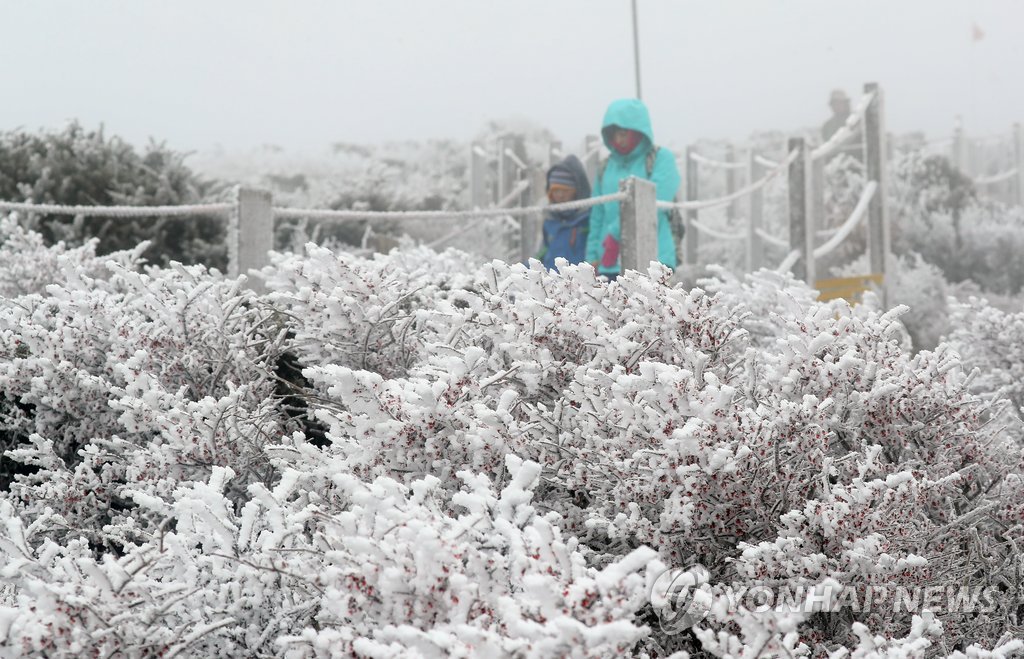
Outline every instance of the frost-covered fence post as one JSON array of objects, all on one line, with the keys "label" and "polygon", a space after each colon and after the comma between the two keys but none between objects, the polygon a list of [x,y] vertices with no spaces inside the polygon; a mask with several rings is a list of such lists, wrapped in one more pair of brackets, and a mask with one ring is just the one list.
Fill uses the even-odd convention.
[{"label": "frost-covered fence post", "polygon": [[825,158],[811,159],[810,181],[811,201],[810,205],[811,211],[812,224],[817,228],[825,226],[825,184],[824,180]]},{"label": "frost-covered fence post", "polygon": [[[684,249],[683,264],[692,268],[696,268],[698,257],[698,233],[696,228],[693,224],[698,218],[698,211],[694,209],[688,209],[685,214]],[[698,164],[692,156],[694,151],[693,146],[687,146],[685,152],[685,201],[697,201],[699,197],[699,171]]]},{"label": "frost-covered fence post", "polygon": [[866,177],[870,181],[876,181],[877,187],[868,207],[868,249],[871,274],[882,274],[882,305],[887,306],[888,270],[887,266],[890,248],[890,233],[889,220],[886,205],[887,194],[886,155],[886,135],[884,123],[882,90],[877,83],[867,83],[864,87],[865,94],[874,93],[872,100],[865,113],[864,120],[864,138]]},{"label": "frost-covered fence post", "polygon": [[798,250],[800,257],[791,268],[794,276],[805,281],[811,286],[815,285],[814,250],[814,229],[812,225],[808,174],[810,167],[809,151],[803,138],[789,138],[788,145],[788,152],[797,151],[797,156],[789,166],[788,175],[789,225],[790,250]]},{"label": "frost-covered fence post", "polygon": [[657,260],[658,246],[658,226],[656,188],[653,182],[633,177],[620,182],[620,190],[627,195],[621,204],[621,271],[632,270],[645,273],[651,261]]},{"label": "frost-covered fence post", "polygon": [[1020,123],[1015,123],[1013,128],[1016,175],[1015,179],[1016,183],[1015,188],[1015,203],[1019,206],[1024,206],[1024,134]]},{"label": "frost-covered fence post", "polygon": [[[731,166],[726,168],[726,195],[731,195],[737,190],[737,169]],[[736,156],[734,147],[731,143],[726,145],[725,156],[725,161],[731,165],[736,163]],[[738,215],[738,201],[735,200],[727,205],[727,220],[734,220]]]},{"label": "frost-covered fence post", "polygon": [[[748,223],[748,233],[746,263],[748,272],[752,272],[762,267],[763,261],[763,241],[759,232],[762,226],[763,206],[763,188],[758,188],[749,194]],[[748,159],[748,178],[751,182],[759,180],[762,175],[762,168],[757,159],[756,152],[751,148]]]},{"label": "frost-covered fence post", "polygon": [[488,166],[488,161],[487,154],[481,144],[475,142],[471,144],[470,153],[470,186],[471,206],[474,208],[482,208],[488,206],[490,200],[487,199],[486,184],[486,173]]},{"label": "frost-covered fence post", "polygon": [[595,179],[600,163],[600,147],[601,141],[598,136],[591,135],[587,135],[584,140],[584,154],[583,163],[588,177],[592,183],[596,183]]},{"label": "frost-covered fence post", "polygon": [[515,183],[515,167],[513,162],[510,157],[511,147],[513,142],[510,136],[501,136],[497,138],[497,167],[498,189],[497,200],[504,200],[514,187]]},{"label": "frost-covered fence post", "polygon": [[556,163],[562,160],[563,156],[562,144],[559,140],[555,140],[549,143],[547,166],[549,168]]},{"label": "frost-covered fence post", "polygon": [[955,167],[960,171],[967,174],[967,148],[966,139],[964,133],[962,117],[958,114],[955,119],[952,144],[952,160]]},{"label": "frost-covered fence post", "polygon": [[[229,255],[228,276],[233,277],[247,273],[251,269],[260,269],[269,264],[268,254],[273,248],[274,213],[272,196],[269,191],[252,189],[239,186],[235,189],[236,203],[229,219],[228,236],[228,249]],[[254,280],[249,287],[258,292],[262,290],[262,283]]]},{"label": "frost-covered fence post", "polygon": [[[525,142],[525,138],[521,135],[513,135],[510,147],[505,150],[504,154],[511,160],[513,175],[507,195],[519,187],[518,198],[514,204],[520,207],[526,207],[531,205],[531,196],[536,189],[537,183],[532,177],[534,168],[528,164]],[[520,255],[522,262],[536,255],[536,249],[540,236],[540,217],[532,213],[519,217],[520,249]]]},{"label": "frost-covered fence post", "polygon": [[525,193],[527,197],[523,205],[528,206],[532,206],[542,202],[546,196],[546,187],[547,183],[546,174],[546,169],[539,167],[532,167],[528,170],[529,180],[529,186]]}]

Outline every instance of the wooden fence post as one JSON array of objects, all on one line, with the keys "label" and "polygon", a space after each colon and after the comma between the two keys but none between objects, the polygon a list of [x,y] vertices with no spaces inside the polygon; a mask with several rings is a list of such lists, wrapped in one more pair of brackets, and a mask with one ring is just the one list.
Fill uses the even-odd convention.
[{"label": "wooden fence post", "polygon": [[621,205],[621,239],[620,254],[622,271],[631,270],[646,273],[651,261],[658,261],[658,225],[656,187],[652,182],[634,177],[630,177],[620,182],[620,190],[627,194]]},{"label": "wooden fence post", "polygon": [[497,167],[498,189],[497,200],[504,200],[514,187],[516,178],[515,166],[509,154],[512,148],[513,142],[510,136],[502,136],[497,139]]},{"label": "wooden fence post", "polygon": [[[269,191],[252,189],[239,186],[235,190],[236,204],[229,218],[228,235],[228,253],[229,257],[228,276],[232,278],[247,274],[250,269],[260,269],[269,264],[268,254],[273,248],[274,220],[272,195]],[[263,285],[261,281],[256,280],[250,282],[250,288],[257,292],[263,292]]]},{"label": "wooden fence post", "polygon": [[[535,188],[535,184],[531,181],[532,169],[527,162],[525,139],[522,135],[512,135],[506,142],[502,154],[506,163],[507,185],[505,196],[509,195],[519,186],[525,182],[527,186],[522,189],[516,202],[517,207],[529,207],[532,192],[531,188]],[[540,236],[540,218],[532,213],[519,216],[520,258],[524,262],[536,254],[536,249]]]},{"label": "wooden fence post", "polygon": [[1024,207],[1024,134],[1020,123],[1015,123],[1013,128],[1014,138],[1015,166],[1017,170],[1015,190],[1015,201],[1018,206]]},{"label": "wooden fence post", "polygon": [[564,158],[562,147],[562,143],[556,140],[549,143],[548,155],[547,159],[546,168],[549,169],[553,165],[560,161]]},{"label": "wooden fence post", "polygon": [[[759,234],[763,221],[763,188],[759,188],[749,194],[748,225],[748,233],[746,263],[748,272],[753,272],[761,268],[763,264],[763,240]],[[755,150],[751,149],[749,154],[748,165],[749,179],[750,183],[758,181],[763,174],[761,166],[757,159]]]},{"label": "wooden fence post", "polygon": [[591,135],[587,135],[584,140],[584,166],[588,177],[592,184],[592,186],[596,184],[595,178],[600,164],[600,147],[601,141],[598,136]]},{"label": "wooden fence post", "polygon": [[825,158],[812,159],[810,172],[811,208],[811,217],[813,226],[817,229],[825,227],[825,184],[824,180],[825,172]]},{"label": "wooden fence post", "polygon": [[865,94],[874,92],[874,97],[866,111],[864,119],[865,163],[867,179],[876,182],[877,188],[868,208],[868,245],[871,274],[882,274],[882,307],[888,307],[889,268],[890,236],[889,219],[886,206],[887,190],[885,132],[882,91],[878,83],[867,83],[864,87]]},{"label": "wooden fence post", "polygon": [[792,271],[795,277],[803,280],[813,287],[815,283],[815,273],[813,252],[814,248],[814,229],[812,225],[808,176],[809,170],[809,151],[803,138],[797,137],[788,139],[788,152],[797,151],[798,155],[789,167],[788,178],[788,190],[790,225],[789,229],[790,249],[799,251],[801,257],[793,264]]},{"label": "wooden fence post", "polygon": [[475,142],[471,144],[470,157],[470,184],[471,206],[475,208],[482,208],[488,205],[486,189],[486,173],[488,168],[487,155],[481,144]]},{"label": "wooden fence post", "polygon": [[[737,190],[737,170],[732,167],[726,167],[726,195],[731,195]],[[734,220],[738,215],[738,200],[733,200],[727,207],[727,212],[726,216],[729,221]],[[735,148],[731,143],[726,145],[725,157],[725,161],[732,165],[736,162]]]},{"label": "wooden fence post", "polygon": [[[698,259],[698,230],[693,224],[698,218],[698,211],[691,209],[686,211],[685,217],[684,246],[684,253],[683,264],[692,269],[695,276]],[[691,157],[694,150],[693,146],[687,146],[685,150],[685,200],[690,202],[699,200],[699,175],[698,163]]]},{"label": "wooden fence post", "polygon": [[964,174],[968,174],[967,167],[967,146],[963,126],[962,117],[958,114],[955,119],[952,146],[952,161],[955,167]]}]

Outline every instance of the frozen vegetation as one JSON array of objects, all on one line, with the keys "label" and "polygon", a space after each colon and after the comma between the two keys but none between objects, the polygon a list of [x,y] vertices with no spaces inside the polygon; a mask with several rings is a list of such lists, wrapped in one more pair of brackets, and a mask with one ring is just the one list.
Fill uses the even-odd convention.
[{"label": "frozen vegetation", "polygon": [[[1020,210],[983,202],[941,159],[898,153],[891,186],[898,270],[890,310],[869,295],[862,305],[815,301],[816,291],[768,269],[742,278],[711,266],[696,289],[675,285],[661,266],[607,284],[586,264],[553,273],[451,249],[440,252],[411,241],[387,254],[353,255],[337,235],[327,247],[306,241],[316,227],[295,226],[262,276],[265,294],[201,264],[145,264],[148,245],[112,251],[95,240],[53,244],[22,217],[0,221],[0,490],[0,656],[556,657],[1003,657],[1022,652],[1023,434],[1024,313],[1016,300],[1024,279],[1015,255],[1024,247]],[[457,171],[422,172],[405,197],[366,197],[397,188],[407,170],[350,147],[338,147],[382,176],[375,183],[359,174],[332,183],[289,180],[297,205],[464,206]],[[667,568],[706,568],[698,594],[702,616],[686,629],[667,628],[651,597]],[[829,213],[840,223],[864,185],[855,161],[832,162]],[[801,593],[787,605],[758,608],[734,593],[758,587]],[[840,273],[864,253],[861,235],[827,266]],[[711,244],[709,261],[733,266],[738,256]],[[767,217],[780,221],[782,194],[769,193]],[[102,150],[102,140],[71,136],[70,142]],[[907,594],[865,601],[872,588]]]},{"label": "frozen vegetation", "polygon": [[[362,259],[310,245],[300,254],[279,256],[263,273],[270,291],[262,296],[199,266],[139,267],[138,250],[96,257],[93,242],[78,248],[51,247],[8,220],[3,226],[0,389],[7,454],[0,510],[0,639],[6,652],[56,656],[607,656],[706,653],[717,656],[1000,656],[1016,647],[1024,498],[1017,404],[1021,363],[1014,338],[1024,319],[975,302],[952,313],[950,340],[933,351],[909,352],[899,310],[815,302],[813,291],[785,277],[764,272],[742,281],[710,280],[704,290],[673,287],[660,267],[606,285],[585,265],[553,273],[495,262],[475,267],[463,253],[413,248]],[[873,608],[753,612],[727,605],[717,583],[943,587],[951,582],[988,589],[991,610]],[[651,587],[662,570],[696,562],[709,569],[709,617],[680,635],[663,633],[649,603]]]}]

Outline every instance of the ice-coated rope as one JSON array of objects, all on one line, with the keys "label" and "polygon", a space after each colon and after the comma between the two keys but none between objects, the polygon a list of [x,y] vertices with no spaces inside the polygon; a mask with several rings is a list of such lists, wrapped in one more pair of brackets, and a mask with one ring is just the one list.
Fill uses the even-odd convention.
[{"label": "ice-coated rope", "polygon": [[93,206],[45,204],[0,201],[0,211],[14,211],[45,214],[126,218],[166,216],[209,215],[227,215],[236,205],[229,203],[172,206]]},{"label": "ice-coated rope", "polygon": [[385,220],[389,219],[404,220],[479,218],[510,216],[519,216],[550,211],[573,210],[591,207],[623,200],[627,195],[623,192],[544,206],[502,209],[498,208],[458,211],[366,211],[348,210],[302,209],[274,207],[274,215],[279,218],[303,218],[327,220],[357,220],[370,219]]},{"label": "ice-coated rope", "polygon": [[856,206],[846,221],[836,231],[828,241],[813,250],[814,258],[820,258],[833,250],[847,237],[866,215],[869,205],[877,190],[877,182],[871,180],[865,187]]},{"label": "ice-coated rope", "polygon": [[783,273],[789,271],[792,267],[801,257],[801,250],[797,249],[792,249],[787,255],[776,269],[776,273]]},{"label": "ice-coated rope", "polygon": [[527,164],[520,159],[511,148],[505,148],[504,155],[514,162],[513,163],[521,169],[526,169],[528,168]]},{"label": "ice-coated rope", "polygon": [[710,167],[722,169],[742,169],[746,167],[746,163],[724,161],[712,159],[693,151],[692,150],[689,154],[690,159],[697,163],[705,165]]},{"label": "ice-coated rope", "polygon": [[811,160],[817,160],[830,155],[841,148],[844,142],[854,135],[854,129],[863,119],[868,108],[875,97],[875,91],[863,96],[858,103],[857,108],[847,118],[845,124],[836,131],[829,140],[811,151]]},{"label": "ice-coated rope", "polygon": [[601,149],[601,144],[602,143],[598,142],[595,147],[588,152],[583,156],[582,160],[585,161],[592,157],[599,156]]},{"label": "ice-coated rope", "polygon": [[530,187],[530,182],[527,180],[523,180],[518,183],[515,188],[506,195],[506,197],[499,201],[496,205],[499,208],[505,208],[516,201],[525,190]]},{"label": "ice-coated rope", "polygon": [[714,208],[726,205],[763,187],[771,180],[788,167],[798,156],[799,151],[793,149],[787,157],[772,170],[759,180],[744,187],[729,195],[709,200],[674,202],[661,201],[657,202],[657,208],[664,209],[697,210]]},{"label": "ice-coated rope", "polygon": [[745,240],[747,236],[746,232],[740,233],[732,233],[722,232],[711,228],[696,220],[691,220],[690,225],[698,230],[702,234],[706,234],[711,237],[717,238],[723,240]]},{"label": "ice-coated rope", "polygon": [[973,182],[977,185],[991,185],[1005,181],[1010,179],[1017,175],[1018,169],[1015,167],[1003,172],[987,177],[975,178]]},{"label": "ice-coated rope", "polygon": [[788,246],[788,242],[786,240],[778,238],[766,232],[766,231],[758,227],[755,231],[760,238],[764,241],[775,246],[784,248]]}]

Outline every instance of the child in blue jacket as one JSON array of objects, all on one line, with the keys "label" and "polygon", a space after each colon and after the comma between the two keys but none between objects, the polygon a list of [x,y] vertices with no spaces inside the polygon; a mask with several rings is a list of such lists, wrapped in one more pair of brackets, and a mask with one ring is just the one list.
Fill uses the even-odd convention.
[{"label": "child in blue jacket", "polygon": [[[556,210],[548,211],[543,222],[543,238],[542,249],[537,258],[549,269],[555,269],[555,259],[559,257],[565,258],[570,264],[582,263],[585,259],[589,224],[590,208],[570,210]],[[591,190],[585,169],[580,161],[576,156],[571,155],[552,166],[547,173],[547,195],[550,203],[554,204],[589,198]]]}]

